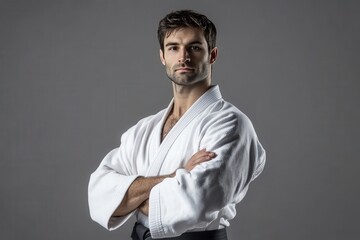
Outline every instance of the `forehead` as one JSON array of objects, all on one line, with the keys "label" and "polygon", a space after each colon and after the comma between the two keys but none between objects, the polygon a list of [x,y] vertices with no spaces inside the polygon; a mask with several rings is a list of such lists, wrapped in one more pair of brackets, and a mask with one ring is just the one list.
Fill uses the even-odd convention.
[{"label": "forehead", "polygon": [[203,30],[198,28],[180,28],[174,30],[168,35],[165,37],[164,42],[164,46],[168,43],[186,44],[194,42],[199,42],[203,44],[206,44],[206,40],[204,36]]}]

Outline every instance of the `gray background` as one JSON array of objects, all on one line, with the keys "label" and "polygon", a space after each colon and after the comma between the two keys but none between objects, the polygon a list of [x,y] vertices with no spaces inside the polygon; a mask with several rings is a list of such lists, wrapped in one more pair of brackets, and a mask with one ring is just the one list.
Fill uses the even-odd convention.
[{"label": "gray background", "polygon": [[90,220],[87,203],[87,186],[89,177],[106,153],[118,145],[120,134],[141,118],[166,107],[171,97],[171,85],[159,60],[156,32],[158,20],[173,9],[191,8],[209,16],[218,28],[219,57],[214,69],[214,83],[220,84],[225,99],[236,105],[250,117],[267,152],[267,164],[264,172],[252,185],[245,200],[237,206],[238,214],[229,231],[230,239],[358,239],[359,211],[359,124],[360,6],[359,1],[171,1],[2,1],[0,3],[0,186],[0,239],[129,239],[133,219],[121,229],[110,233]]}]

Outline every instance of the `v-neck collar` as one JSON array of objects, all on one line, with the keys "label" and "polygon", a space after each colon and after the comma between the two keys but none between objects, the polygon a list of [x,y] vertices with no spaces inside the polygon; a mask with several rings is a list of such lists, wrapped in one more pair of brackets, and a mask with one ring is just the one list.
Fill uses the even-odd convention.
[{"label": "v-neck collar", "polygon": [[163,161],[166,155],[174,142],[180,134],[193,119],[197,116],[210,105],[223,98],[222,97],[218,85],[214,85],[208,90],[200,97],[195,102],[184,114],[169,132],[161,143],[161,136],[163,127],[168,116],[173,106],[174,99],[172,99],[166,111],[161,120],[157,140],[159,148],[157,153],[148,170],[146,176],[153,176],[157,175],[159,171]]}]

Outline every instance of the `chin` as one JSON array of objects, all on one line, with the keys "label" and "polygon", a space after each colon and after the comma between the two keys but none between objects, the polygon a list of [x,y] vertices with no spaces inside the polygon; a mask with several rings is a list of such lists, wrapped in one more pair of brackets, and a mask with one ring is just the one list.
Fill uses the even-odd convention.
[{"label": "chin", "polygon": [[172,80],[173,83],[179,86],[187,87],[200,85],[205,84],[206,81],[201,80],[203,81],[174,81]]}]

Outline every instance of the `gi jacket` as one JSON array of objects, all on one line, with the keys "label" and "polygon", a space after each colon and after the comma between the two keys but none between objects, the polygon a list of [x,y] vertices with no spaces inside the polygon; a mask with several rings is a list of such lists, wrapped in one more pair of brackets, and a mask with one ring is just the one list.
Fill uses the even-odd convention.
[{"label": "gi jacket", "polygon": [[[161,137],[162,127],[173,105],[173,100],[167,108],[154,115],[141,120],[122,135],[120,146],[107,154],[90,178],[89,187],[89,202],[90,212],[92,219],[111,231],[123,224],[135,212],[138,221],[149,227],[153,238],[174,237],[188,231],[198,231],[219,229],[229,225],[229,221],[235,217],[236,213],[235,205],[243,199],[251,182],[262,172],[265,162],[265,151],[260,143],[250,120],[238,109],[231,104],[223,100],[218,86],[213,86],[196,101],[185,113],[161,143]],[[139,212],[135,211],[124,217],[111,217],[115,210],[120,204],[132,182],[139,176],[155,176],[171,174],[176,170],[176,176],[172,178],[167,178],[151,190],[149,201],[149,217],[145,216]],[[193,154],[204,148],[216,153],[216,158],[200,164],[189,172],[182,168]]]}]

